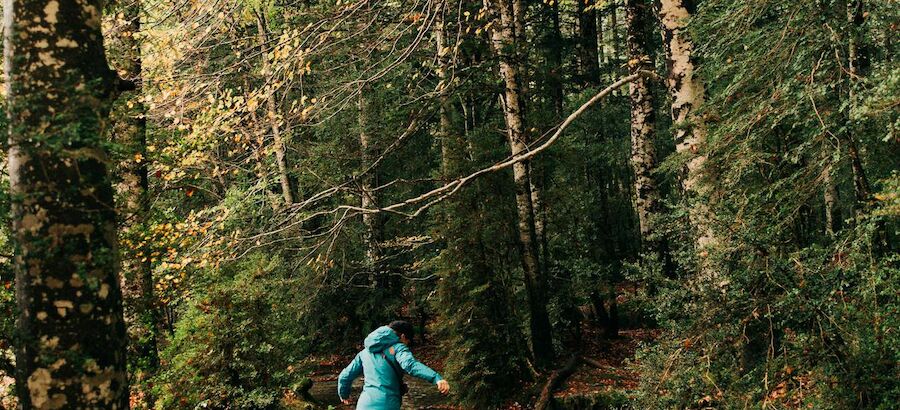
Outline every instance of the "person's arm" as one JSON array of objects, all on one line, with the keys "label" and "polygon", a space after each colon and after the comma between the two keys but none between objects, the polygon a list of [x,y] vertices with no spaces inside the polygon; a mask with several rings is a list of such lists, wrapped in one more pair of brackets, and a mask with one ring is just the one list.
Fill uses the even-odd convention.
[{"label": "person's arm", "polygon": [[422,379],[431,383],[436,384],[443,379],[437,372],[416,360],[411,352],[405,344],[400,343],[394,346],[395,350],[395,357],[401,368],[409,375]]},{"label": "person's arm", "polygon": [[361,358],[360,358],[358,353],[353,361],[345,368],[341,372],[338,378],[338,395],[342,401],[349,400],[353,381],[361,375],[363,370]]}]

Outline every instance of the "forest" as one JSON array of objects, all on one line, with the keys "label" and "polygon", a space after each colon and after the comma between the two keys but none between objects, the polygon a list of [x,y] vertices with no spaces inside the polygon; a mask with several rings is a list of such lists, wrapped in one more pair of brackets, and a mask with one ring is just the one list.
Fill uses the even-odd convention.
[{"label": "forest", "polygon": [[[893,409],[900,407],[900,35],[900,1],[883,0],[3,0],[2,128],[6,130],[0,179],[0,409],[350,409],[394,409],[371,405],[376,376],[408,382],[408,394],[384,390],[406,409]],[[387,337],[389,350],[372,346],[375,335]]]}]

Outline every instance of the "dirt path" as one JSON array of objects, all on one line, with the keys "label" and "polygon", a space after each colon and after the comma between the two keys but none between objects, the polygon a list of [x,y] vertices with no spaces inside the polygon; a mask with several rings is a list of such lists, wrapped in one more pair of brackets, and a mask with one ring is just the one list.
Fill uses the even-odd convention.
[{"label": "dirt path", "polygon": [[[454,408],[450,402],[450,399],[440,394],[434,385],[421,380],[407,376],[403,379],[408,383],[410,389],[409,393],[404,397],[402,409],[450,409]],[[355,408],[355,403],[349,406],[343,405],[339,402],[337,395],[337,384],[336,380],[320,380],[314,384],[310,392],[314,397],[323,404],[334,406],[339,409],[351,409]],[[362,379],[360,378],[353,384],[353,396],[354,400],[358,397],[362,387]]]},{"label": "dirt path", "polygon": [[[583,330],[584,337],[581,356],[592,361],[593,365],[582,364],[555,392],[554,397],[558,400],[577,399],[615,393],[623,393],[638,387],[639,375],[625,365],[625,360],[633,357],[639,343],[653,341],[658,335],[658,331],[650,329],[635,329],[621,330],[615,339],[605,339],[597,328],[589,327]],[[318,360],[318,368],[313,376],[314,384],[310,391],[313,397],[322,404],[345,410],[355,408],[355,403],[351,405],[341,405],[337,396],[337,375],[350,358],[335,355]],[[403,401],[402,409],[460,409],[461,407],[454,405],[453,398],[441,395],[434,385],[406,375],[404,379],[410,386],[410,391]],[[416,348],[416,356],[425,363],[431,365],[440,372],[444,366],[434,346],[423,345]],[[362,378],[353,384],[353,399],[357,398],[362,388]],[[523,391],[540,390],[540,386],[536,386],[532,383],[523,384]],[[568,357],[560,356],[554,368],[559,368]],[[514,403],[503,408],[518,409],[524,408]],[[576,404],[574,408],[582,408]]]}]

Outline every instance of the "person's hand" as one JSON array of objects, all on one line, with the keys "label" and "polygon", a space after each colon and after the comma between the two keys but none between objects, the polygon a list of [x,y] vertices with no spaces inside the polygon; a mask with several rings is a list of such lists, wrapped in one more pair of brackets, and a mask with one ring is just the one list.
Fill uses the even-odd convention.
[{"label": "person's hand", "polygon": [[437,387],[441,394],[448,394],[450,391],[450,387],[449,383],[445,380],[441,380],[437,383]]},{"label": "person's hand", "polygon": [[347,399],[343,399],[342,397],[341,402],[346,405],[350,405],[351,404],[351,400],[349,398]]}]

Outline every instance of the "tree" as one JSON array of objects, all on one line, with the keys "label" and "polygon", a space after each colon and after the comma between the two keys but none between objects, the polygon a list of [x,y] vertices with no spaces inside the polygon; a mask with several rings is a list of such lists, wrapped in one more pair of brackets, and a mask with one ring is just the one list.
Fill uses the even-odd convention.
[{"label": "tree", "polygon": [[[553,356],[552,331],[546,305],[546,280],[541,267],[539,244],[535,224],[535,213],[529,163],[523,160],[513,165],[513,173],[516,196],[516,203],[521,259],[529,306],[532,352],[536,361],[544,365]],[[485,8],[492,13],[495,26],[491,33],[492,43],[499,60],[500,75],[504,83],[503,99],[508,142],[513,156],[524,154],[527,150],[528,139],[525,123],[525,117],[520,74],[521,70],[518,64],[518,44],[516,40],[516,29],[518,22],[514,1],[485,1]]]},{"label": "tree", "polygon": [[598,55],[598,30],[596,14],[596,5],[594,0],[576,0],[576,11],[578,19],[577,45],[579,68],[579,73],[581,77],[581,82],[587,84],[598,84],[600,81],[600,71]]},{"label": "tree", "polygon": [[[660,252],[658,230],[655,225],[660,208],[660,194],[653,174],[657,166],[654,144],[655,126],[655,113],[649,79],[642,77],[630,83],[629,90],[631,105],[631,163],[634,174],[635,206],[639,221],[641,236],[646,251]],[[626,0],[624,4],[626,14],[627,42],[630,53],[629,68],[633,74],[641,70],[653,71],[653,64],[648,45],[650,21],[650,4],[640,0]]]},{"label": "tree", "polygon": [[19,343],[16,356],[18,394],[21,408],[97,408],[124,409],[128,407],[128,381],[125,362],[125,334],[117,265],[115,214],[103,134],[110,103],[122,84],[106,63],[100,26],[101,1],[61,1],[7,0],[4,4],[7,20],[5,39],[5,58],[10,140],[9,158],[16,257]]},{"label": "tree", "polygon": [[564,47],[560,26],[560,18],[559,3],[555,1],[546,1],[541,4],[540,15],[542,19],[535,29],[539,34],[537,40],[542,53],[543,61],[539,68],[540,78],[542,79],[539,93],[550,101],[554,120],[562,119],[565,99],[563,76],[564,69],[562,56]]},{"label": "tree", "polygon": [[[848,54],[847,61],[850,87],[849,87],[848,98],[852,106],[854,95],[853,88],[858,79],[864,74],[862,69],[866,62],[864,47],[860,46],[861,40],[860,28],[864,20],[864,0],[847,0],[847,19],[849,31],[848,36]],[[847,130],[844,134],[844,141],[848,151],[853,178],[856,201],[861,203],[867,201],[871,194],[871,188],[863,166],[856,138],[853,134],[852,124],[848,124]]]},{"label": "tree", "polygon": [[[656,0],[666,58],[668,73],[667,84],[671,100],[671,115],[675,126],[674,137],[677,153],[684,157],[685,164],[681,185],[687,199],[689,210],[689,218],[695,232],[696,250],[701,259],[700,266],[706,266],[707,249],[717,241],[712,225],[712,215],[708,202],[711,193],[709,185],[703,179],[706,161],[706,144],[707,132],[705,122],[698,112],[704,101],[704,85],[696,70],[694,45],[688,34],[686,24],[690,14],[684,0]],[[703,272],[710,273],[709,268],[705,267]]]},{"label": "tree", "polygon": [[[143,379],[155,372],[159,367],[158,344],[161,318],[154,289],[153,264],[150,258],[153,246],[146,237],[150,225],[151,203],[149,188],[149,179],[147,143],[147,110],[143,100],[143,61],[140,42],[142,1],[118,1],[111,9],[118,20],[109,34],[110,42],[106,47],[118,51],[117,55],[110,55],[111,63],[116,66],[126,80],[135,84],[135,89],[129,92],[114,105],[111,114],[111,140],[124,151],[116,171],[120,236],[124,248],[122,258],[123,292],[126,320],[134,321],[129,328],[131,350],[140,368],[145,371]],[[135,325],[139,332],[131,332]],[[148,402],[152,407],[152,396]]]},{"label": "tree", "polygon": [[[359,141],[363,174],[360,183],[360,206],[369,209],[378,207],[379,197],[376,189],[378,181],[377,175],[375,142],[371,133],[371,127],[369,115],[370,108],[366,93],[370,92],[370,87],[364,87],[359,91],[358,102],[358,115]],[[381,289],[388,285],[380,266],[381,252],[380,243],[383,239],[383,229],[382,216],[378,213],[367,213],[362,214],[364,228],[365,264],[369,274],[369,284],[373,290]]]},{"label": "tree", "polygon": [[[289,170],[284,141],[280,124],[282,117],[276,101],[276,87],[267,83],[264,87],[267,113],[265,117],[271,124],[276,162],[278,169],[278,176],[281,186],[282,194],[286,207],[294,203],[294,197],[290,181]],[[263,77],[268,81],[268,76],[272,74],[269,62],[269,56],[266,50],[270,42],[268,25],[263,10],[255,10],[259,42],[260,46],[262,63],[261,68]]]}]

